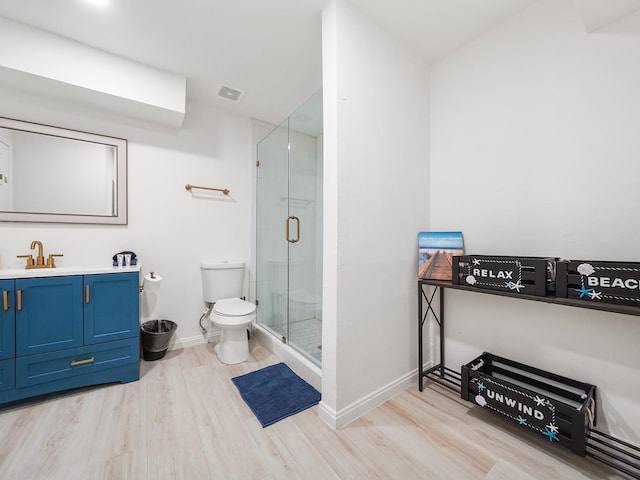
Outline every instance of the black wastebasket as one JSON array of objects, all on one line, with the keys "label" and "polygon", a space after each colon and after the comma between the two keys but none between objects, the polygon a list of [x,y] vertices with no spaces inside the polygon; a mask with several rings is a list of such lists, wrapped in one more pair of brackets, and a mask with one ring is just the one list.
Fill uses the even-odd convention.
[{"label": "black wastebasket", "polygon": [[143,360],[151,361],[159,359],[164,357],[171,339],[177,328],[177,324],[171,321],[162,319],[163,320],[153,320],[145,322],[141,325],[141,337],[143,356]]}]

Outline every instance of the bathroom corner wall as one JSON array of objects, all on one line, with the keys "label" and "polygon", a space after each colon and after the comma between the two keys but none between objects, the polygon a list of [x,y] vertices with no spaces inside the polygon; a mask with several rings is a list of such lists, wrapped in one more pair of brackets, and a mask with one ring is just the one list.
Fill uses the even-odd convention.
[{"label": "bathroom corner wall", "polygon": [[339,428],[388,398],[414,380],[417,367],[416,318],[417,233],[428,226],[428,67],[420,58],[346,1],[336,0],[328,4],[323,11],[324,208],[323,370],[320,415],[332,428]]}]

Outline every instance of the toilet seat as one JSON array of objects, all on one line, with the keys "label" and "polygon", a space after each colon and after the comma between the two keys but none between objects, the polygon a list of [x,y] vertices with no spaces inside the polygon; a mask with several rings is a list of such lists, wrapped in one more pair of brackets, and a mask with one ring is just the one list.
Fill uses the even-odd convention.
[{"label": "toilet seat", "polygon": [[254,312],[256,308],[255,304],[246,301],[239,298],[230,298],[226,299],[220,300],[213,305],[213,311],[219,315],[224,316],[241,316],[248,315]]},{"label": "toilet seat", "polygon": [[213,306],[210,318],[216,324],[223,326],[235,326],[246,325],[252,322],[255,318],[255,312],[256,308],[255,304],[243,300],[239,298],[230,298],[217,301]]}]

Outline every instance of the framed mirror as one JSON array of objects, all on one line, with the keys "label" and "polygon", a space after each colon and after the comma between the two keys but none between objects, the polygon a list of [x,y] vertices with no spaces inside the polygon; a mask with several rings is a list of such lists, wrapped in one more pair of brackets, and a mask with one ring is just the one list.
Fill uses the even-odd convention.
[{"label": "framed mirror", "polygon": [[127,225],[127,140],[0,117],[0,222],[35,222]]}]

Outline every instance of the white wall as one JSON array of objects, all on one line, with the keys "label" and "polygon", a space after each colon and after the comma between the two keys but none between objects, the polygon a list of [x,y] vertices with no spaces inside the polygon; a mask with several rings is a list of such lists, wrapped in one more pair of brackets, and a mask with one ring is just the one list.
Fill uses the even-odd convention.
[{"label": "white wall", "polygon": [[[29,246],[32,240],[42,240],[46,254],[54,252],[65,255],[55,262],[59,266],[109,263],[113,254],[122,250],[133,250],[139,255],[145,274],[153,270],[163,277],[156,310],[157,316],[175,321],[178,325],[176,340],[183,344],[205,341],[197,326],[203,307],[199,264],[204,259],[241,259],[249,262],[250,246],[252,151],[252,126],[249,118],[233,115],[195,103],[189,103],[183,127],[178,131],[164,131],[137,127],[125,118],[103,119],[100,111],[76,110],[71,105],[61,105],[20,94],[0,94],[0,110],[8,117],[114,136],[128,139],[129,179],[129,224],[125,226],[112,226],[0,223],[0,254],[3,268],[20,267],[16,255],[30,253]],[[187,183],[230,189],[229,197],[216,193],[189,193],[184,188]]]},{"label": "white wall", "polygon": [[403,381],[414,381],[417,364],[416,326],[417,316],[416,280],[417,258],[417,233],[428,225],[427,173],[428,127],[427,66],[419,58],[348,3],[340,0],[329,3],[323,12],[324,173],[324,265],[322,416],[330,425],[340,427],[374,402],[380,402]]},{"label": "white wall", "polygon": [[75,104],[82,102],[104,110],[179,128],[184,120],[186,92],[186,76],[156,69],[42,30],[0,17],[0,85],[22,91],[41,92],[50,98],[57,98]]},{"label": "white wall", "polygon": [[[558,257],[578,259],[640,261],[638,246],[640,203],[637,186],[640,170],[638,132],[640,128],[640,36],[587,34],[571,1],[547,0],[538,3],[435,65],[431,77],[431,228],[435,230],[462,229],[468,253]],[[446,291],[447,365],[457,368],[485,350],[599,386],[599,428],[637,443],[640,438],[640,382],[640,356],[637,345],[640,334],[640,321],[635,317],[460,292]]]}]

